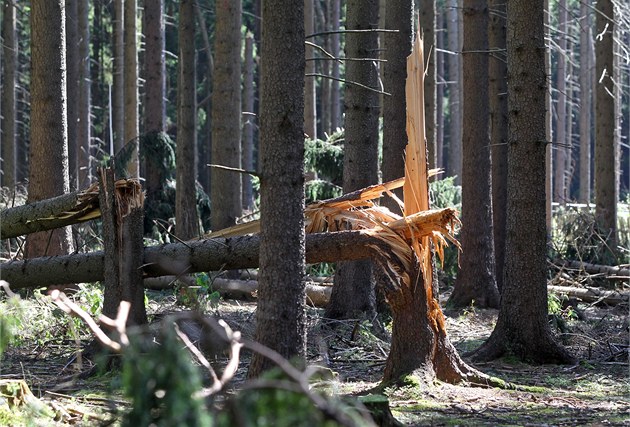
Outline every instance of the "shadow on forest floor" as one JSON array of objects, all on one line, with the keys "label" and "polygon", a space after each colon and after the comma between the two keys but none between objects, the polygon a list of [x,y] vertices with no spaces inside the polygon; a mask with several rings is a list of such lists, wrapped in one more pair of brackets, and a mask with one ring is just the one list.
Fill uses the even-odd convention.
[{"label": "shadow on forest floor", "polygon": [[[422,426],[491,426],[502,425],[525,426],[583,426],[630,425],[630,384],[628,358],[628,306],[600,307],[579,304],[584,318],[567,320],[565,332],[557,336],[581,362],[574,366],[530,366],[507,358],[474,366],[482,371],[510,382],[531,387],[531,392],[478,388],[440,383],[427,389],[412,385],[396,389],[386,389],[394,416],[405,425]],[[55,330],[21,340],[21,344],[8,348],[0,365],[0,379],[25,379],[36,396],[68,414],[60,425],[100,425],[116,416],[129,405],[120,395],[120,379],[112,373],[85,379],[77,378],[75,351],[90,338],[83,330],[76,340],[55,338],[69,335],[63,330],[79,326],[58,315]],[[373,335],[371,326],[365,322],[342,321],[332,329],[321,321],[322,310],[309,308],[308,356],[311,363],[326,366],[335,373],[333,378],[316,385],[331,393],[355,395],[367,392],[375,387],[380,381],[390,343]],[[478,310],[474,307],[459,313],[447,313],[447,329],[452,341],[461,353],[473,350],[489,336],[496,321],[497,310]],[[234,329],[239,330],[247,337],[253,335],[255,302],[222,301],[214,311]],[[181,310],[171,295],[155,294],[150,297],[149,308],[152,315]],[[249,355],[245,354],[233,385],[236,389],[245,379]],[[85,359],[77,369],[84,372],[92,366]]]}]

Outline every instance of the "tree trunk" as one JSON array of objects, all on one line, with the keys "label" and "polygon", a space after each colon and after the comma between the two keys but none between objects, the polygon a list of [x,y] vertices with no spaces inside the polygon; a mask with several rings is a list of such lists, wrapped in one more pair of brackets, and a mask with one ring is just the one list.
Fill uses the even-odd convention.
[{"label": "tree trunk", "polygon": [[[553,138],[553,120],[552,109],[553,99],[550,85],[548,85],[547,94],[545,98],[545,107],[546,111],[545,122],[545,139],[547,143],[545,158],[545,182],[546,204],[546,224],[547,238],[550,239],[553,231],[553,219],[552,221],[553,211],[552,205],[553,197],[553,146],[552,142]],[[548,40],[550,37],[550,27],[549,23],[550,11],[549,0],[544,0],[544,20],[545,36]],[[545,62],[545,72],[547,76],[551,76],[551,49],[546,49]]]},{"label": "tree trunk", "polygon": [[445,55],[443,51],[446,50],[444,33],[446,29],[444,25],[445,17],[445,13],[442,10],[437,16],[436,43],[435,56],[437,65],[436,78],[437,97],[436,104],[436,167],[443,169],[445,167],[444,158],[444,129],[445,125],[444,104],[446,80],[445,75]]},{"label": "tree trunk", "polygon": [[568,196],[567,191],[567,174],[568,170],[567,165],[567,140],[566,136],[567,124],[567,99],[566,94],[567,90],[566,79],[567,75],[566,68],[567,42],[567,9],[566,0],[559,0],[558,5],[558,31],[560,35],[558,41],[557,68],[556,83],[558,95],[556,108],[557,114],[557,129],[554,147],[555,158],[554,171],[554,201],[565,205]]},{"label": "tree trunk", "polygon": [[592,84],[593,65],[590,61],[591,31],[591,23],[589,5],[586,3],[580,3],[580,24],[579,28],[580,52],[579,84],[580,96],[579,121],[580,160],[579,161],[579,192],[578,201],[581,203],[589,203],[591,200],[591,157],[592,135],[591,131],[592,103]]},{"label": "tree trunk", "polygon": [[490,0],[489,5],[490,11],[489,44],[492,53],[489,59],[490,138],[491,148],[491,166],[493,222],[496,277],[497,287],[500,292],[502,288],[504,276],[506,227],[507,193],[507,139],[508,135],[507,88],[506,31],[506,21],[507,5],[501,0]]},{"label": "tree trunk", "polygon": [[461,235],[462,253],[455,287],[448,302],[455,307],[462,308],[474,302],[476,306],[498,308],[499,304],[499,295],[495,279],[495,268],[492,214],[489,124],[488,71],[488,55],[479,53],[488,51],[488,10],[486,0],[464,0],[464,36],[463,57],[464,83],[463,126],[466,131],[463,139],[462,202],[462,225]]},{"label": "tree trunk", "polygon": [[420,19],[421,33],[426,46],[425,53],[425,63],[427,71],[425,79],[425,99],[426,131],[429,164],[429,168],[437,168],[437,136],[436,105],[437,100],[436,81],[437,70],[436,65],[436,44],[437,40],[435,31],[436,25],[435,0],[426,0],[421,2]]},{"label": "tree trunk", "polygon": [[91,58],[90,51],[89,10],[89,3],[84,1],[79,1],[78,9],[79,61],[79,84],[77,122],[77,135],[78,165],[78,188],[83,188],[89,185],[92,181],[91,154],[91,87],[90,62]]},{"label": "tree trunk", "polygon": [[[254,41],[252,33],[247,33],[245,40],[245,60],[243,99],[243,112],[244,114],[242,136],[242,166],[244,170],[254,171],[253,155],[254,151],[254,129],[256,125],[256,119],[254,111],[254,75],[255,71],[254,54]],[[243,192],[242,195],[242,205],[243,209],[249,211],[253,208],[254,202],[252,183],[252,177],[248,174],[243,174],[242,179]]]},{"label": "tree trunk", "polygon": [[[138,113],[139,109],[138,96],[138,59],[137,36],[137,0],[125,0],[124,9],[124,120],[124,145],[136,139],[139,135],[139,122]],[[126,168],[129,177],[139,177],[139,168],[138,151],[136,147],[132,153],[132,157]]]},{"label": "tree trunk", "polygon": [[113,146],[113,150],[108,153],[112,155],[120,150],[125,143],[125,94],[124,80],[125,71],[124,12],[124,0],[114,0],[113,45],[113,73],[112,96],[111,108],[112,112]]},{"label": "tree trunk", "polygon": [[131,309],[126,325],[140,325],[148,323],[144,301],[144,292],[142,279],[143,243],[143,208],[144,196],[138,182],[129,192],[123,193],[117,191],[114,184],[114,174],[112,169],[101,170],[99,182],[100,187],[99,198],[102,214],[104,245],[103,271],[104,296],[102,314],[112,319],[116,318],[121,301],[128,301],[131,305]]},{"label": "tree trunk", "polygon": [[[165,131],[166,112],[165,107],[166,87],[164,19],[163,15],[164,7],[164,0],[145,0],[144,4],[145,32],[144,72],[145,80],[144,133],[161,132]],[[163,167],[157,158],[150,156],[145,150],[146,172],[146,180],[145,185],[147,193],[147,205],[151,205],[151,200],[160,197],[163,190]]]},{"label": "tree trunk", "polygon": [[[304,109],[304,2],[263,0],[262,6],[264,19],[261,70],[261,132],[260,153],[261,175],[261,231],[259,293],[255,340],[275,350],[288,359],[297,359],[298,363],[303,362],[306,355],[306,327],[305,294],[302,282],[305,266],[304,201],[304,136],[303,131]],[[248,376],[256,377],[274,364],[259,354],[253,354]]]},{"label": "tree trunk", "polygon": [[[213,78],[212,109],[212,164],[236,168],[241,168],[241,0],[221,0],[216,3],[215,52]],[[218,230],[233,225],[242,212],[242,199],[241,176],[237,173],[217,168],[211,168],[212,230]]]},{"label": "tree trunk", "polygon": [[[340,98],[339,81],[334,79],[340,79],[340,66],[338,61],[332,61],[332,75],[333,79],[331,82],[331,101],[330,105],[331,111],[331,129],[334,133],[337,129],[342,126],[340,107]],[[332,0],[331,5],[331,31],[338,31],[340,27],[340,12],[341,8],[340,4],[340,0]],[[335,57],[339,57],[340,49],[340,35],[335,33],[331,35],[331,54]]]},{"label": "tree trunk", "polygon": [[598,0],[596,6],[596,33],[598,34],[595,46],[596,60],[596,74],[598,81],[595,92],[595,183],[596,218],[602,237],[607,240],[609,246],[616,252],[617,232],[618,164],[616,156],[615,125],[615,113],[614,82],[616,78],[614,71],[613,56],[614,12],[612,0]]},{"label": "tree trunk", "polygon": [[462,181],[462,122],[461,109],[462,109],[460,84],[462,80],[460,70],[460,56],[459,32],[458,23],[460,19],[459,9],[457,0],[448,0],[447,22],[448,48],[450,55],[448,55],[448,77],[449,83],[448,87],[449,91],[448,95],[449,109],[449,140],[447,174],[449,176],[456,176],[455,185],[461,185]]},{"label": "tree trunk", "polygon": [[211,181],[211,173],[208,164],[212,163],[211,157],[212,143],[212,96],[214,60],[206,23],[204,16],[198,4],[196,2],[195,12],[197,16],[199,30],[201,34],[207,59],[204,93],[208,100],[205,106],[206,120],[202,133],[201,141],[198,145],[198,181],[206,193],[210,195]]},{"label": "tree trunk", "polygon": [[[343,184],[344,193],[349,193],[378,183],[378,122],[379,114],[378,93],[353,85],[345,85],[345,130]],[[348,263],[339,263],[335,277],[335,284],[329,305],[326,311],[326,318],[352,318],[364,313],[371,318],[375,313],[375,298],[371,264],[369,260]],[[350,30],[366,30],[375,28],[378,22],[378,0],[356,0],[347,2],[346,28]],[[349,58],[374,58],[378,49],[378,37],[376,32],[347,33],[345,56]],[[376,66],[371,61],[351,61],[346,64],[346,75],[347,79],[375,89],[379,86]]]},{"label": "tree trunk", "polygon": [[[181,0],[180,4],[179,19],[179,55],[178,90],[177,138],[176,159],[177,164],[176,189],[176,235],[183,240],[187,240],[199,236],[199,230],[196,197],[196,147],[197,143],[196,124],[197,111],[196,106],[195,51],[195,27],[194,0]],[[213,211],[217,207],[213,204]]]},{"label": "tree trunk", "polygon": [[508,67],[508,102],[509,122],[508,159],[508,212],[506,252],[505,280],[497,325],[489,339],[475,352],[474,360],[489,360],[509,353],[522,360],[539,363],[566,363],[574,360],[563,347],[559,346],[552,338],[547,318],[547,268],[546,263],[547,239],[545,223],[545,100],[547,89],[545,70],[544,13],[544,1],[513,0],[508,5],[507,33],[511,36],[507,39]]},{"label": "tree trunk", "polygon": [[1,135],[2,143],[2,171],[0,183],[5,187],[14,188],[16,183],[16,121],[17,117],[16,110],[16,87],[17,81],[16,76],[18,47],[16,33],[16,8],[13,2],[8,0],[4,0],[2,4],[3,10],[2,30],[3,73],[3,85],[1,105],[2,119]]},{"label": "tree trunk", "polygon": [[77,137],[77,133],[78,111],[77,107],[79,99],[79,56],[77,46],[79,45],[78,30],[78,0],[65,0],[66,22],[66,74],[67,120],[68,156],[69,182],[71,192],[78,188],[78,174],[79,166],[78,162],[79,154],[79,143]]},{"label": "tree trunk", "polygon": [[[316,77],[312,76],[305,79],[305,97],[304,131],[308,138],[313,139],[317,139],[317,125],[316,102]],[[304,0],[304,20],[305,34],[309,35],[314,33],[314,19],[315,15],[314,8],[314,0]],[[315,61],[310,60],[306,62],[306,74],[312,74],[315,72]],[[314,49],[310,46],[306,46],[305,51],[305,58],[314,58]]]},{"label": "tree trunk", "polygon": [[[65,17],[63,0],[34,0],[31,5],[31,48],[32,60],[31,83],[31,140],[30,145],[28,203],[63,194],[69,191],[66,101],[65,48]],[[29,235],[26,241],[25,258],[68,253],[72,251],[72,244],[70,228],[66,227],[49,233],[43,232]]]},{"label": "tree trunk", "polygon": [[[406,69],[406,60],[411,51],[413,36],[413,0],[403,0],[389,4],[386,10],[385,25],[388,30],[397,30],[397,33],[388,32],[384,34],[384,57],[386,61],[384,66],[383,83],[385,91],[392,95],[383,97],[383,119],[382,178],[384,182],[399,178],[404,175],[404,161],[403,154],[407,143],[406,122],[406,100],[405,91]],[[393,212],[400,212],[398,205],[392,200],[385,200],[383,204]],[[400,196],[400,192],[395,193]]]}]

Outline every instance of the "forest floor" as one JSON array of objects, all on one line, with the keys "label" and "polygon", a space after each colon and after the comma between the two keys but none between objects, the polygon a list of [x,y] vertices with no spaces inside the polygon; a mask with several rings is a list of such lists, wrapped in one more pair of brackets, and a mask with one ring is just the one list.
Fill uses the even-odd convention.
[{"label": "forest floor", "polygon": [[[416,385],[385,389],[394,417],[406,426],[630,426],[630,374],[628,356],[629,309],[627,305],[608,307],[578,304],[580,318],[564,319],[563,332],[555,328],[558,338],[581,361],[575,366],[531,366],[507,358],[474,366],[484,372],[514,384],[528,386],[527,392],[437,383],[427,389]],[[57,323],[7,349],[0,362],[0,379],[23,379],[37,396],[57,413],[57,425],[118,425],[121,411],[130,405],[121,395],[119,377],[112,373],[81,380],[75,371],[76,360],[72,358],[79,347],[87,342],[88,336],[59,339],[76,323],[69,322],[41,298],[31,303],[33,322],[40,322],[43,316],[51,316]],[[342,321],[333,328],[323,322],[321,309],[308,308],[308,362],[328,367],[335,375],[327,382],[326,389],[340,395],[357,395],[370,393],[379,385],[389,347],[387,340],[374,336],[370,323],[355,321]],[[477,309],[473,306],[461,312],[447,312],[447,329],[452,341],[462,354],[477,347],[489,336],[496,321],[497,311]],[[213,311],[233,328],[250,337],[254,331],[255,303],[223,299]],[[152,315],[182,310],[171,293],[162,292],[149,294],[149,308]],[[235,390],[244,381],[249,356],[245,354],[234,380]],[[39,423],[35,417],[32,425],[52,425],[50,420]],[[78,370],[89,369],[88,360]],[[0,395],[0,410],[3,403]]]}]

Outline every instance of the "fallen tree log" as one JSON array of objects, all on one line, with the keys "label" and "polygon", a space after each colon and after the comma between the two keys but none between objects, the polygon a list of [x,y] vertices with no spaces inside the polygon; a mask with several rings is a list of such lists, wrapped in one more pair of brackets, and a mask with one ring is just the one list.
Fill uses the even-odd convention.
[{"label": "fallen tree log", "polygon": [[[217,291],[223,297],[237,299],[252,299],[255,295],[258,289],[258,280],[247,280],[227,279],[218,277],[213,279],[211,287],[212,291]],[[306,280],[305,285],[307,300],[307,304],[317,307],[325,307],[330,299],[332,288],[332,282],[328,286],[324,286],[312,281]],[[196,286],[194,277],[187,275],[181,277],[173,276],[164,276],[156,278],[146,278],[143,285],[147,289],[160,290],[167,289],[173,286],[176,281],[180,281],[187,286]]]},{"label": "fallen tree log", "polygon": [[573,269],[584,271],[590,274],[603,274],[609,276],[619,276],[622,278],[626,278],[630,277],[630,268],[623,266],[612,266],[592,264],[579,261],[559,260],[554,260],[554,263],[558,268]]},{"label": "fallen tree log", "polygon": [[[258,266],[258,255],[260,240],[258,235],[209,239],[179,243],[175,243],[145,248],[143,259],[143,277],[156,277],[168,275],[179,276],[196,272],[254,268]],[[9,283],[12,289],[30,288],[69,283],[93,282],[103,280],[104,255],[102,251],[88,253],[36,258],[16,261],[0,264],[0,277]],[[343,231],[328,233],[314,233],[306,236],[306,263],[330,262],[368,258],[374,254],[374,249],[386,246],[383,241],[363,231]]]},{"label": "fallen tree log", "polygon": [[[0,239],[12,238],[31,233],[59,228],[98,218],[101,216],[99,200],[99,185],[95,183],[86,189],[65,194],[55,197],[7,209],[0,212]],[[139,185],[137,180],[128,180],[124,179],[115,181],[115,186],[118,191]]]},{"label": "fallen tree log", "polygon": [[608,291],[590,287],[582,288],[549,285],[548,288],[549,292],[556,294],[563,295],[579,299],[585,302],[593,302],[604,303],[610,305],[615,305],[623,303],[628,303],[630,300],[630,294],[626,292]]}]

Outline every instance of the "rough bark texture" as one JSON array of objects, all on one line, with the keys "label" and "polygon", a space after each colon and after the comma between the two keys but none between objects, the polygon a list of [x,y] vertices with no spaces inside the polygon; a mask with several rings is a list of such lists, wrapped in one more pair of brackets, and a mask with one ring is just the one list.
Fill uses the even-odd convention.
[{"label": "rough bark texture", "polygon": [[446,80],[445,75],[445,55],[443,51],[446,49],[445,42],[445,15],[442,10],[437,14],[436,33],[436,47],[434,55],[437,64],[436,77],[436,125],[436,159],[436,167],[444,169],[444,112],[445,84]]},{"label": "rough bark texture", "polygon": [[[377,93],[354,85],[345,85],[345,128],[343,186],[344,193],[349,193],[378,183],[378,131],[379,105]],[[370,318],[375,312],[375,298],[371,264],[369,260],[347,263],[338,263],[334,280],[335,285],[329,306],[326,311],[326,316],[330,318],[350,318],[366,313]],[[378,0],[355,0],[347,2],[346,28],[350,30],[364,30],[376,28],[378,21]],[[345,56],[351,58],[374,58],[378,49],[378,36],[375,31],[365,33],[347,33],[346,38]],[[374,63],[366,61],[349,61],[346,65],[346,78],[372,88],[378,88],[378,74]]]},{"label": "rough bark texture", "polygon": [[[384,66],[383,83],[385,91],[392,95],[383,97],[383,143],[382,178],[384,182],[399,178],[404,175],[404,161],[403,154],[407,143],[406,124],[406,108],[405,83],[407,75],[406,70],[406,61],[411,51],[413,35],[413,0],[403,0],[391,4],[386,8],[385,25],[388,30],[398,30],[398,34],[389,32],[384,34],[384,57],[386,61]],[[399,206],[391,200],[387,200],[382,203],[394,212],[400,212]],[[400,196],[401,192],[396,192]]]},{"label": "rough bark texture", "polygon": [[[216,6],[215,51],[213,78],[212,109],[212,163],[233,168],[241,168],[241,0],[217,0]],[[216,168],[211,168],[212,230],[218,230],[233,225],[242,212],[241,176],[237,173]]]},{"label": "rough bark texture", "polygon": [[464,17],[464,44],[463,48],[464,92],[464,109],[463,125],[466,130],[463,138],[462,203],[462,228],[460,240],[462,247],[459,270],[454,290],[449,299],[449,304],[461,308],[469,305],[474,301],[475,306],[499,308],[499,295],[495,278],[495,266],[492,215],[490,147],[489,127],[488,56],[485,52],[488,48],[488,9],[486,0],[465,0],[463,13]]},{"label": "rough bark texture", "polygon": [[[136,21],[137,13],[137,0],[125,0],[124,5],[124,112],[124,144],[128,143],[139,136],[139,119],[138,114],[139,110],[138,81],[138,59],[137,36],[137,25]],[[136,147],[133,151],[131,159],[128,164],[126,169],[129,177],[139,177],[139,168],[138,151]]]},{"label": "rough bark texture", "polygon": [[[223,269],[255,268],[259,266],[260,235],[239,237],[212,239],[162,245],[144,248],[143,269],[144,277],[157,277],[167,275],[179,275],[205,271],[217,271]],[[102,280],[104,276],[103,264],[104,256],[102,251],[87,253],[80,253],[69,255],[31,259],[0,264],[0,273],[3,279],[10,283],[13,289],[68,283],[92,282]],[[311,234],[306,237],[306,263],[312,263],[362,259],[370,257],[373,253],[372,247],[379,246],[379,240],[357,231],[343,231],[345,232]]]},{"label": "rough bark texture", "polygon": [[449,69],[448,73],[449,89],[449,139],[448,152],[447,175],[452,176],[457,176],[455,183],[460,186],[462,182],[461,176],[462,174],[462,141],[461,90],[460,86],[461,82],[460,63],[461,62],[458,23],[460,19],[459,9],[457,0],[448,0],[447,19],[448,47],[450,54],[448,55]]},{"label": "rough bark texture", "polygon": [[[331,86],[331,110],[330,114],[331,118],[331,128],[333,132],[342,125],[341,118],[339,80],[332,80],[330,84]],[[340,26],[340,12],[341,8],[340,4],[340,0],[331,0],[331,31],[338,31]],[[340,49],[340,34],[331,34],[331,54],[335,57],[339,57]],[[340,66],[338,61],[332,61],[332,75],[333,79],[340,79]]]},{"label": "rough bark texture", "polygon": [[[69,192],[66,102],[65,16],[63,0],[37,0],[32,2],[31,17],[31,51],[32,57],[31,80],[31,141],[30,145],[28,203],[63,194]],[[71,232],[69,226],[49,233],[45,232],[32,234],[27,238],[25,256],[30,257],[64,254],[72,250]]]},{"label": "rough bark texture", "polygon": [[125,66],[124,55],[124,0],[114,0],[113,33],[113,73],[111,113],[113,136],[113,150],[109,152],[112,155],[120,150],[123,146],[125,142],[125,122],[124,73]]},{"label": "rough bark texture", "polygon": [[502,299],[497,324],[491,336],[475,353],[475,360],[490,360],[509,352],[520,359],[538,363],[560,363],[572,361],[572,357],[552,339],[547,317],[545,191],[545,101],[547,86],[545,71],[545,50],[543,19],[544,11],[544,1],[513,0],[508,5],[508,18],[507,25],[509,133],[508,150],[508,210],[505,281],[502,292]]},{"label": "rough bark texture", "polygon": [[[144,116],[144,133],[159,132],[165,131],[166,112],[165,107],[166,75],[165,68],[165,54],[164,19],[163,15],[164,7],[164,0],[144,0],[145,44],[144,63],[145,93]],[[146,180],[147,200],[159,196],[162,190],[162,168],[156,159],[146,155]]]},{"label": "rough bark texture", "polygon": [[492,53],[489,58],[489,85],[490,129],[493,222],[496,280],[498,289],[501,291],[503,284],[505,257],[507,196],[507,149],[508,127],[507,92],[506,24],[507,4],[502,0],[489,0],[490,14],[489,35],[489,46]]},{"label": "rough bark texture", "polygon": [[[305,78],[305,86],[304,90],[305,94],[304,101],[305,105],[304,110],[304,131],[308,138],[313,139],[317,139],[317,122],[316,99],[316,78],[314,76]],[[304,0],[304,20],[305,34],[309,35],[314,33],[315,14],[314,7],[314,0]],[[312,75],[315,71],[315,61],[311,60],[306,62],[306,67],[305,72]],[[314,58],[314,48],[311,46],[305,46],[305,58]]]},{"label": "rough bark texture", "polygon": [[78,105],[79,95],[79,58],[77,46],[79,42],[78,35],[78,0],[65,0],[66,22],[65,28],[66,56],[66,83],[67,105],[67,127],[68,149],[68,158],[69,180],[70,190],[73,191],[78,188],[78,160],[79,150],[77,136]]},{"label": "rough bark texture", "polygon": [[[242,166],[244,170],[253,171],[254,167],[253,157],[254,149],[254,134],[256,123],[254,108],[255,93],[254,88],[255,61],[254,54],[254,41],[252,33],[247,33],[245,40],[245,65],[243,81],[243,111],[244,115],[243,119],[242,140]],[[244,210],[249,210],[253,207],[254,201],[252,183],[252,177],[248,174],[244,174],[242,178],[242,206]]]},{"label": "rough bark texture", "polygon": [[131,302],[131,308],[127,321],[127,325],[139,325],[147,323],[142,277],[143,239],[143,205],[131,207],[128,211],[124,205],[134,204],[132,200],[119,199],[115,194],[113,169],[102,171],[99,181],[101,190],[99,195],[102,214],[104,250],[103,269],[104,298],[102,314],[112,319],[116,318],[121,300]]},{"label": "rough bark texture", "polygon": [[196,123],[195,54],[195,27],[194,0],[181,0],[179,7],[179,61],[178,84],[177,140],[176,157],[176,235],[183,240],[187,240],[199,236],[199,224],[196,203],[196,145],[197,140]]},{"label": "rough bark texture", "polygon": [[12,1],[4,0],[2,4],[3,10],[2,30],[3,76],[3,85],[1,105],[0,110],[2,113],[2,125],[1,130],[2,150],[1,152],[2,162],[0,182],[2,186],[13,188],[16,182],[16,88],[17,54],[16,19],[16,10]]},{"label": "rough bark texture", "polygon": [[567,190],[568,162],[570,158],[567,147],[567,87],[566,83],[567,71],[567,63],[566,59],[567,49],[567,4],[566,0],[559,0],[557,5],[558,9],[558,32],[560,36],[558,39],[558,47],[556,76],[557,98],[556,113],[557,111],[556,131],[553,154],[555,158],[554,167],[554,201],[562,204],[566,203],[568,195]]},{"label": "rough bark texture", "polygon": [[[305,293],[302,281],[305,267],[304,202],[304,168],[303,164],[304,136],[303,131],[304,109],[304,17],[303,2],[263,0],[262,7],[263,25],[261,63],[261,117],[260,150],[261,174],[261,233],[259,291],[259,300],[256,319],[257,323],[255,337],[257,341],[279,352],[282,356],[303,362],[306,351],[306,328]],[[253,354],[248,374],[251,378],[259,375],[274,364],[258,354]]]},{"label": "rough bark texture", "polygon": [[436,117],[437,89],[436,80],[437,75],[436,58],[436,43],[437,41],[435,29],[436,27],[435,0],[425,0],[420,2],[420,30],[425,44],[424,59],[426,68],[425,85],[425,122],[429,164],[429,168],[435,168],[437,164],[437,124]]},{"label": "rough bark texture", "polygon": [[78,10],[78,52],[79,76],[77,119],[77,135],[78,165],[79,169],[78,174],[78,184],[77,188],[83,188],[89,185],[92,181],[91,156],[91,95],[90,56],[89,8],[89,3],[85,1],[79,1]]},{"label": "rough bark texture", "polygon": [[579,88],[580,96],[579,121],[579,150],[580,154],[579,161],[579,188],[578,201],[581,203],[589,203],[591,199],[591,161],[592,131],[591,133],[593,97],[592,93],[593,69],[594,64],[590,62],[591,56],[590,52],[592,41],[590,11],[589,4],[585,2],[580,2],[580,24],[579,28],[580,36]]},{"label": "rough bark texture", "polygon": [[614,13],[612,0],[598,0],[596,6],[596,31],[598,38],[595,45],[596,61],[596,73],[597,79],[595,107],[595,186],[596,218],[601,232],[611,248],[616,251],[617,232],[618,164],[616,157],[614,80],[613,55]]}]

